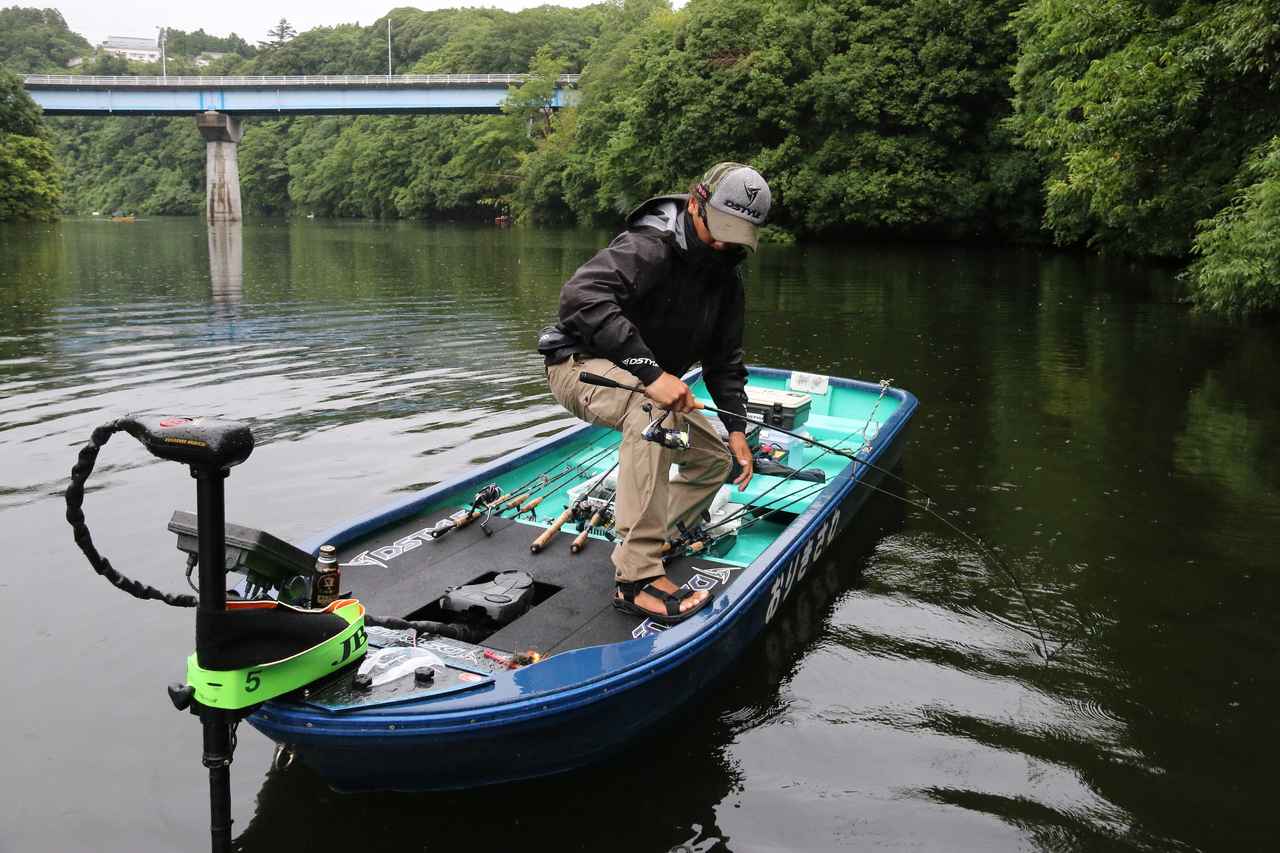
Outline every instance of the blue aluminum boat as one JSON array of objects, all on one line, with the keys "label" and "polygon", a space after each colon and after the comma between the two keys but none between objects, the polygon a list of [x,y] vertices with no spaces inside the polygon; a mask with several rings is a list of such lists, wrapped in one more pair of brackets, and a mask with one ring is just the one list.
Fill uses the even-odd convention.
[{"label": "blue aluminum boat", "polygon": [[[728,508],[741,527],[703,548],[687,548],[667,566],[676,583],[712,591],[712,603],[687,621],[668,627],[613,609],[609,531],[580,520],[586,536],[569,524],[535,554],[529,545],[588,485],[601,484],[616,460],[617,433],[585,423],[483,466],[463,480],[440,484],[362,519],[332,529],[307,545],[313,554],[326,542],[337,547],[343,587],[378,615],[417,620],[451,618],[440,603],[450,590],[488,581],[505,572],[524,572],[533,579],[532,606],[471,642],[438,636],[419,639],[416,647],[436,662],[431,673],[409,671],[373,687],[347,671],[332,681],[263,705],[247,721],[341,790],[434,790],[494,784],[564,771],[602,758],[666,719],[709,687],[768,625],[890,470],[898,463],[917,400],[911,393],[884,385],[752,366],[748,387],[807,394],[807,418],[795,428],[816,440],[856,453],[866,464],[804,444],[764,446],[793,469],[820,470],[825,481],[757,474],[746,492],[730,491]],[[437,537],[439,521],[472,505],[474,493],[491,484],[510,494],[533,481],[542,506],[513,519],[508,511]],[[711,401],[696,373],[687,378],[700,400]],[[570,550],[574,539],[586,543],[579,554]]]}]

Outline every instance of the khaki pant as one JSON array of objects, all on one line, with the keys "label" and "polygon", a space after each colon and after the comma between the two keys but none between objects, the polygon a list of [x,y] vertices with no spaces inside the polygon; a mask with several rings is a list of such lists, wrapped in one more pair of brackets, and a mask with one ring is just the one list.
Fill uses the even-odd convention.
[{"label": "khaki pant", "polygon": [[[660,551],[668,536],[678,529],[678,523],[693,524],[700,519],[731,470],[730,455],[721,438],[699,412],[669,416],[663,425],[689,431],[690,447],[686,450],[671,450],[641,437],[648,422],[662,411],[655,405],[651,415],[640,408],[648,400],[642,393],[601,387],[578,382],[578,374],[585,370],[627,385],[639,385],[639,379],[606,359],[575,356],[548,368],[549,383],[554,398],[573,414],[586,421],[622,432],[616,501],[614,512],[619,542],[612,555],[617,581],[633,581],[652,578],[664,574]],[[679,477],[669,480],[670,465],[679,464]]]}]

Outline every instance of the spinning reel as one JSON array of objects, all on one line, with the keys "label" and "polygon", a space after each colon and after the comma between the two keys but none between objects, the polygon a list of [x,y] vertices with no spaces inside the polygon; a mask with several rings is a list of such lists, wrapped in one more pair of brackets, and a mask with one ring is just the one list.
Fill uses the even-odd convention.
[{"label": "spinning reel", "polygon": [[[690,446],[690,434],[688,430],[682,432],[675,428],[667,428],[662,426],[671,411],[663,410],[660,416],[652,419],[642,432],[642,437],[646,440],[654,442],[669,449],[678,450],[687,450]],[[653,407],[651,403],[645,402],[640,408],[648,415],[652,414]]]},{"label": "spinning reel", "polygon": [[438,539],[453,530],[466,526],[479,518],[479,525],[487,536],[492,536],[492,531],[486,523],[492,515],[496,504],[502,496],[501,490],[497,484],[489,484],[475,494],[470,508],[439,521],[428,534],[433,539]]}]

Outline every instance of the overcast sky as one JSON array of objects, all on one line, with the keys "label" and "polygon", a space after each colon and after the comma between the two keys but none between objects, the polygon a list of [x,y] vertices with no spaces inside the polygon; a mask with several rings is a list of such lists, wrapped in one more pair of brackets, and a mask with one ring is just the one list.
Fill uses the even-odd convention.
[{"label": "overcast sky", "polygon": [[367,2],[360,0],[221,0],[212,4],[190,0],[32,0],[20,4],[59,9],[70,27],[96,45],[110,36],[153,37],[161,25],[191,31],[202,28],[209,34],[223,36],[235,31],[251,44],[266,39],[267,29],[284,16],[299,32],[315,27],[358,22],[366,25],[383,16],[389,9],[407,7],[430,9],[476,6],[501,8],[512,11],[538,5],[585,6],[593,0],[490,0],[483,2],[422,0]]}]

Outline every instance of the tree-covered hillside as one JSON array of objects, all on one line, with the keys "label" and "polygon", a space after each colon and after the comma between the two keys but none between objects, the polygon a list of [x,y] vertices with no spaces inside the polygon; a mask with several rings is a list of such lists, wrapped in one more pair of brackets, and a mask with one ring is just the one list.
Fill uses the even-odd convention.
[{"label": "tree-covered hillside", "polygon": [[66,63],[73,58],[91,52],[91,46],[83,37],[69,30],[60,12],[54,9],[23,8],[14,6],[0,9],[0,66],[20,74],[39,73],[65,73]]},{"label": "tree-covered hillside", "polygon": [[56,217],[61,194],[60,174],[39,108],[25,92],[17,75],[0,67],[0,221],[14,219],[50,219]]},{"label": "tree-covered hillside", "polygon": [[[617,222],[620,212],[653,193],[683,189],[709,164],[723,158],[751,162],[765,173],[775,191],[775,224],[801,239],[858,236],[1043,239],[1131,255],[1186,258],[1192,298],[1211,310],[1237,314],[1280,309],[1280,237],[1280,98],[1280,0],[724,0],[692,0],[677,12],[664,0],[613,0],[585,8],[393,10],[369,25],[341,24],[296,34],[284,20],[254,48],[235,36],[231,54],[204,70],[190,65],[190,55],[215,44],[207,33],[173,33],[169,73],[286,74],[382,74],[387,68],[386,24],[391,20],[393,72],[535,72],[501,116],[342,116],[248,120],[240,154],[243,197],[249,213],[366,217],[485,218],[508,211],[528,221]],[[67,179],[64,207],[74,212],[122,207],[144,213],[194,213],[201,209],[203,153],[191,119],[50,119]],[[75,41],[55,13],[5,9],[28,24],[24,38],[1,41],[0,62],[42,50],[47,71]],[[582,72],[577,106],[547,117],[538,107],[556,73]],[[85,73],[158,73],[157,68],[98,57]]]}]

